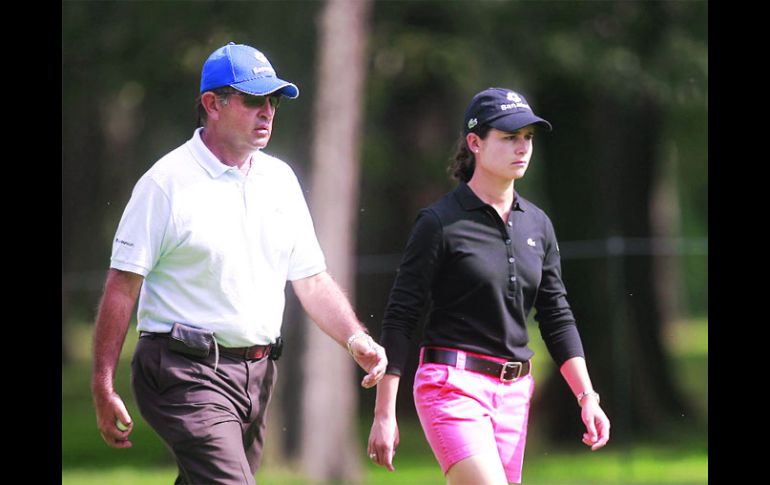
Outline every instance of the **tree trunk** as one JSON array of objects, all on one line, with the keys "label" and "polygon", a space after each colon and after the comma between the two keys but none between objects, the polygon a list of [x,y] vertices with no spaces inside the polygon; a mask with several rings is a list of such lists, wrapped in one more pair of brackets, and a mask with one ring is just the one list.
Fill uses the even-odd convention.
[{"label": "tree trunk", "polygon": [[[313,178],[310,202],[320,243],[324,251],[329,271],[353,301],[354,276],[353,259],[359,183],[359,148],[365,68],[364,58],[369,2],[354,0],[329,0],[321,13],[319,26],[318,77],[314,115],[314,127],[312,151]],[[321,332],[315,324],[307,320],[306,348],[304,363],[302,450],[301,454],[304,470],[312,479],[320,481],[359,481],[361,473],[360,457],[366,450],[357,440],[357,381],[355,364],[345,350]]]},{"label": "tree trunk", "polygon": [[[679,155],[674,144],[661,150],[661,161],[657,172],[654,176],[654,186],[651,196],[651,227],[654,237],[669,241],[681,235],[681,212],[676,175]],[[656,297],[660,303],[663,323],[666,327],[682,318],[682,301],[683,297],[681,267],[681,258],[674,250],[674,244],[657,244],[658,250],[653,257]]]}]

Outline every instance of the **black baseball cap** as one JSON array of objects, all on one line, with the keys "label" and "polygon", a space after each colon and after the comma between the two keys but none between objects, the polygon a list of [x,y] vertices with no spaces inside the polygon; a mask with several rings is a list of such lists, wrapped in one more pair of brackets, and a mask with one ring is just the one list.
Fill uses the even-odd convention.
[{"label": "black baseball cap", "polygon": [[466,109],[464,119],[464,134],[468,134],[475,127],[487,124],[493,128],[506,132],[513,132],[525,126],[532,124],[539,124],[551,132],[552,126],[548,121],[535,115],[524,97],[520,94],[511,90],[503,88],[490,87],[475,95]]}]

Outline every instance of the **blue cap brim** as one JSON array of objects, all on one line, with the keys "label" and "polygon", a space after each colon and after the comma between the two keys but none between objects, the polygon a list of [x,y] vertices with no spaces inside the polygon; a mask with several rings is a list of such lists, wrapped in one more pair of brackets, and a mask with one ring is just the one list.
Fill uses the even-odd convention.
[{"label": "blue cap brim", "polygon": [[293,99],[297,98],[299,94],[297,86],[293,84],[275,77],[264,77],[231,84],[230,86],[238,90],[249,94],[261,96],[272,94],[278,94]]},{"label": "blue cap brim", "polygon": [[519,113],[511,113],[496,119],[488,122],[489,126],[504,132],[514,132],[528,125],[534,124],[542,126],[549,131],[552,131],[552,126],[548,121],[536,116],[530,112],[523,112]]}]

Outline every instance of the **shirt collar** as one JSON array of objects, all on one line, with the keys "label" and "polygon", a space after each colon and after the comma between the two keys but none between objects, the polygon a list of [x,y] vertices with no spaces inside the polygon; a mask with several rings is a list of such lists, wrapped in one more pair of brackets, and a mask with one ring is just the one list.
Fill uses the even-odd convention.
[{"label": "shirt collar", "polygon": [[[477,196],[467,184],[466,182],[461,182],[456,189],[456,196],[461,206],[466,210],[475,210],[484,207],[488,205]],[[514,191],[514,199],[512,205],[513,210],[524,212],[526,207],[526,201]]]},{"label": "shirt collar", "polygon": [[515,210],[523,212],[525,211],[526,203],[525,199],[524,199],[518,195],[518,193],[514,191],[514,200],[512,204],[512,205],[513,210]]},{"label": "shirt collar", "polygon": [[465,182],[460,182],[455,191],[456,196],[461,206],[466,210],[473,210],[481,208],[488,205],[480,199]]},{"label": "shirt collar", "polygon": [[[238,168],[223,164],[204,143],[201,137],[202,127],[198,127],[195,131],[188,143],[189,148],[194,158],[201,167],[213,178],[217,178],[232,169]],[[257,157],[262,153],[258,150],[252,153],[251,167],[249,171],[249,175],[263,172],[257,161]]]}]

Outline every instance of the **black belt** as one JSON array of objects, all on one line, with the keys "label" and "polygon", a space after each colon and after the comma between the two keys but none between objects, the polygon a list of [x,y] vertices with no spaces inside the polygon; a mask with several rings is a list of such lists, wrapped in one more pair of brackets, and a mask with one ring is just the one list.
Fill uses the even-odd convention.
[{"label": "black belt", "polygon": [[[238,348],[218,346],[219,352],[224,353],[242,358],[246,360],[259,360],[269,355],[272,349],[272,344],[266,345],[258,345],[247,347],[236,347]],[[168,338],[171,332],[163,333],[159,333],[142,331],[139,337],[144,337],[148,336],[153,337]]]},{"label": "black belt", "polygon": [[[499,378],[503,382],[509,382],[528,375],[531,367],[530,361],[518,362],[519,361],[500,363],[466,354],[465,369]],[[426,347],[423,354],[423,363],[436,363],[448,365],[456,367],[458,352],[456,351]]]}]

